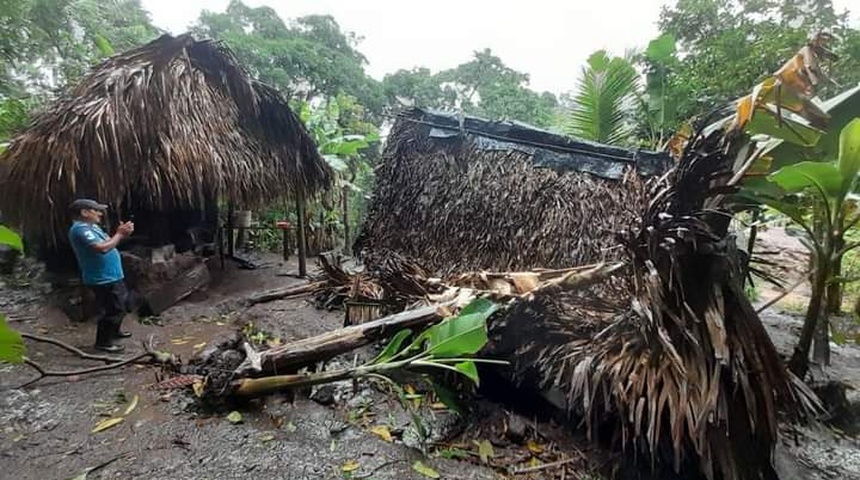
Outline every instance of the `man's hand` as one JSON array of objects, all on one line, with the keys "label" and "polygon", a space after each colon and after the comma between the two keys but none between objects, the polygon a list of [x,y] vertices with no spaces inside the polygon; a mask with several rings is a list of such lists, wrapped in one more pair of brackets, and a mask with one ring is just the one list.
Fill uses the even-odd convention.
[{"label": "man's hand", "polygon": [[133,233],[134,229],[134,222],[128,221],[120,224],[117,229],[117,235],[120,235],[123,239],[129,236]]}]

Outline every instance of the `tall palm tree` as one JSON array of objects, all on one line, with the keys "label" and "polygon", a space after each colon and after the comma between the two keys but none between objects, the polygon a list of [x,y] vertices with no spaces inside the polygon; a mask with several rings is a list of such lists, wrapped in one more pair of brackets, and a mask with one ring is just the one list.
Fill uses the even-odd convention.
[{"label": "tall palm tree", "polygon": [[630,59],[619,57],[609,57],[603,49],[590,56],[587,64],[584,68],[573,100],[574,104],[564,127],[566,133],[579,138],[607,144],[626,145],[631,142],[633,130],[628,116],[639,87],[639,76]]}]

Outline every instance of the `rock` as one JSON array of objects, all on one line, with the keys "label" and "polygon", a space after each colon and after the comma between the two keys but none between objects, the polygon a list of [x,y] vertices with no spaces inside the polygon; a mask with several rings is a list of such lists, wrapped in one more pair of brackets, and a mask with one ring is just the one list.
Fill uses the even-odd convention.
[{"label": "rock", "polygon": [[327,406],[333,405],[335,402],[335,392],[336,388],[335,385],[329,384],[314,387],[310,396],[310,399],[322,405]]},{"label": "rock", "polygon": [[525,440],[527,432],[528,426],[526,419],[521,416],[514,413],[510,413],[508,419],[508,425],[506,433],[507,438],[513,442],[521,445]]}]

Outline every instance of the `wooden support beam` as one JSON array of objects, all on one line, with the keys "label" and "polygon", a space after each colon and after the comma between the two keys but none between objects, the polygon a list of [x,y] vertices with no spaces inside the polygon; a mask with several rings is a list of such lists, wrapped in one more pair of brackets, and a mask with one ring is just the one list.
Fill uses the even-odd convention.
[{"label": "wooden support beam", "polygon": [[233,234],[234,230],[233,218],[234,208],[232,202],[228,204],[227,226],[226,230],[227,238],[227,254],[230,259],[234,258],[235,254],[235,247]]},{"label": "wooden support beam", "polygon": [[296,207],[298,220],[297,225],[298,230],[297,234],[298,246],[299,276],[304,278],[307,274],[306,259],[307,254],[306,225],[305,211],[306,207],[304,193],[301,189],[297,189],[296,194]]},{"label": "wooden support beam", "polygon": [[243,303],[249,306],[295,296],[309,294],[325,285],[328,281],[320,281],[301,285],[275,289],[257,293],[246,298]]}]

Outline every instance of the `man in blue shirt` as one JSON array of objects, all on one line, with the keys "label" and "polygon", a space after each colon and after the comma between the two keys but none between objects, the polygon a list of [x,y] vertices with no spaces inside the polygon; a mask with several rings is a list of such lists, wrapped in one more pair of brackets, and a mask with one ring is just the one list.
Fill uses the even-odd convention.
[{"label": "man in blue shirt", "polygon": [[68,233],[69,239],[77,258],[84,285],[92,289],[103,312],[98,321],[95,348],[104,351],[112,353],[121,352],[125,348],[117,342],[120,338],[127,338],[132,334],[119,330],[126,310],[128,292],[125,284],[120,255],[116,247],[119,243],[133,233],[134,227],[133,222],[124,222],[119,225],[115,234],[109,237],[99,226],[108,206],[89,199],[77,199],[70,206],[75,219]]}]

